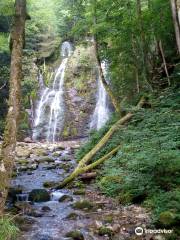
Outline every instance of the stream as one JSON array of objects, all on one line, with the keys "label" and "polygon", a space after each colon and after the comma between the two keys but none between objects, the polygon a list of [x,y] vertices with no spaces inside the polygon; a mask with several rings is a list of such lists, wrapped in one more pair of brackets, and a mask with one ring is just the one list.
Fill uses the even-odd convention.
[{"label": "stream", "polygon": [[[85,183],[81,181],[76,181],[71,187],[60,190],[54,190],[53,186],[66,177],[74,168],[76,164],[74,156],[76,150],[82,142],[82,140],[77,140],[51,144],[41,143],[18,143],[17,149],[16,166],[17,175],[12,180],[9,200],[8,202],[9,208],[16,209],[16,220],[21,230],[18,240],[68,240],[72,239],[101,240],[112,239],[116,240],[131,239],[136,239],[134,232],[134,226],[145,225],[149,222],[149,218],[144,209],[134,205],[123,207],[113,200],[102,195],[97,189],[92,180],[91,181],[86,179]],[[45,190],[48,193],[49,199],[38,201],[30,199],[30,196],[35,189]],[[75,207],[76,203],[81,203],[85,201],[87,206]],[[71,236],[67,234],[73,231],[78,231],[78,236]],[[12,196],[15,191],[17,198],[12,201]],[[108,231],[100,231],[104,228],[110,229]]]}]

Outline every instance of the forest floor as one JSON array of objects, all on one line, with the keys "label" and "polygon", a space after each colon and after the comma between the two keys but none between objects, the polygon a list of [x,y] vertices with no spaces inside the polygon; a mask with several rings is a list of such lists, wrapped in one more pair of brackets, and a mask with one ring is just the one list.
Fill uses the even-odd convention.
[{"label": "forest floor", "polygon": [[55,190],[54,186],[72,171],[76,164],[74,156],[75,151],[81,145],[81,141],[76,140],[71,142],[61,142],[57,144],[23,143],[18,143],[17,149],[16,166],[12,182],[12,186],[9,192],[8,210],[12,211],[16,214],[15,221],[21,231],[17,239],[20,240],[47,240],[84,239],[89,240],[93,239],[101,240],[112,239],[116,240],[135,239],[164,239],[162,238],[155,238],[151,235],[145,235],[139,236],[135,235],[135,227],[149,228],[150,224],[150,218],[145,209],[137,205],[122,206],[115,200],[105,196],[98,190],[93,180],[85,180],[79,179],[65,189],[59,190]]}]

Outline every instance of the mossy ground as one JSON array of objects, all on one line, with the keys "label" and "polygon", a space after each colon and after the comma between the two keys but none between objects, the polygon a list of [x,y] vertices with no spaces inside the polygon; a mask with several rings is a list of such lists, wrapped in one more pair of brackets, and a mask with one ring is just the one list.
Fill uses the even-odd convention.
[{"label": "mossy ground", "polygon": [[[116,132],[105,146],[94,158],[97,159],[109,152],[115,147],[121,143],[122,147],[116,155],[104,163],[100,172],[97,184],[103,193],[118,198],[121,204],[126,204],[135,203],[142,204],[153,212],[153,221],[156,226],[167,227],[173,228],[178,235],[177,227],[180,221],[180,208],[178,203],[180,200],[180,190],[178,186],[180,182],[180,172],[179,151],[180,137],[178,133],[179,127],[179,106],[180,98],[178,94],[178,89],[168,89],[159,96],[151,96],[150,100],[152,104],[152,108],[140,110],[134,113],[134,117],[130,123],[123,128]],[[105,127],[96,132],[92,133],[90,141],[82,147],[76,156],[79,160],[86,153],[100,140],[103,135],[117,119],[115,115]]]}]

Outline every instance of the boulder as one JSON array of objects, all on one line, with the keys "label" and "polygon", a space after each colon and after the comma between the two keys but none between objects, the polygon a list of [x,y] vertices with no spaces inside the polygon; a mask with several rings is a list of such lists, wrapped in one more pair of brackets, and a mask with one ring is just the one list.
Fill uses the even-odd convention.
[{"label": "boulder", "polygon": [[25,143],[34,143],[34,142],[30,137],[26,137],[24,140]]},{"label": "boulder", "polygon": [[20,186],[11,187],[9,188],[8,193],[8,199],[9,199],[13,202],[15,202],[17,199],[17,194],[22,194],[23,190],[23,187],[19,185]]},{"label": "boulder", "polygon": [[59,198],[59,202],[72,202],[73,201],[73,197],[68,195],[63,195],[63,196]]},{"label": "boulder", "polygon": [[30,149],[27,149],[23,147],[17,147],[16,152],[16,156],[20,158],[26,158],[30,157],[31,151]]},{"label": "boulder", "polygon": [[50,201],[50,195],[47,190],[43,189],[33,189],[29,194],[29,199],[27,200],[34,202],[43,202]]},{"label": "boulder", "polygon": [[70,238],[74,240],[84,240],[85,239],[82,233],[78,230],[73,230],[75,231],[71,231],[66,234],[66,237]]}]

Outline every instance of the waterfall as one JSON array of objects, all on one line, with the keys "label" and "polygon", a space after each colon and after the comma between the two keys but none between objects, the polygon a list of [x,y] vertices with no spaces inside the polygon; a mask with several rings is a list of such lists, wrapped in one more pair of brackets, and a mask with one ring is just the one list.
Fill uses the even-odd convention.
[{"label": "waterfall", "polygon": [[39,75],[40,93],[41,97],[37,105],[34,122],[33,137],[34,140],[45,139],[50,142],[54,142],[58,139],[63,128],[64,118],[64,97],[63,99],[64,91],[64,77],[67,64],[68,60],[72,53],[72,45],[68,42],[63,42],[61,49],[61,55],[63,59],[59,67],[56,71],[52,86],[50,87],[43,87],[42,89],[43,83],[43,79],[42,74]]},{"label": "waterfall", "polygon": [[[98,78],[98,90],[96,106],[93,114],[91,119],[90,126],[91,130],[93,128],[98,130],[106,123],[109,118],[110,113],[108,105],[108,96],[99,75]],[[105,77],[108,82],[108,77],[107,64],[104,60],[101,64],[102,69]]]}]

